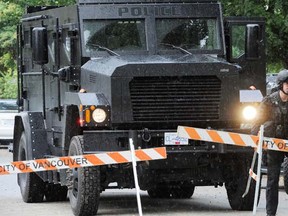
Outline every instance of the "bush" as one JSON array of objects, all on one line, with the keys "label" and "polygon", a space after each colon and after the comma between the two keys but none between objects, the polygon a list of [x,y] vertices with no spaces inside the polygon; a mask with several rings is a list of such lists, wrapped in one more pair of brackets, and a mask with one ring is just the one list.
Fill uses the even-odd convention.
[{"label": "bush", "polygon": [[3,73],[0,72],[0,98],[5,99],[16,99],[17,97],[17,76],[15,72],[13,74],[12,70],[11,72]]}]

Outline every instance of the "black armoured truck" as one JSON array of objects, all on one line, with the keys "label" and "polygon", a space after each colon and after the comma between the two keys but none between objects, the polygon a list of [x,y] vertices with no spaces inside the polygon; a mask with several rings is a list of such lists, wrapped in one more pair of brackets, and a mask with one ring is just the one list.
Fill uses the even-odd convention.
[{"label": "black armoured truck", "polygon": [[[63,7],[29,7],[18,28],[18,68],[19,104],[22,110],[15,119],[13,160],[18,161],[93,153],[117,152],[129,149],[129,139],[132,138],[136,149],[166,147],[168,159],[138,162],[137,168],[140,190],[146,190],[151,198],[190,198],[197,186],[225,186],[232,209],[239,210],[250,210],[253,206],[255,184],[251,183],[251,190],[246,197],[242,198],[245,189],[253,153],[252,148],[247,148],[183,139],[176,136],[177,125],[238,132],[245,132],[249,121],[243,118],[242,112],[247,105],[253,106],[255,102],[245,103],[240,101],[239,91],[257,87],[265,95],[265,37],[264,20],[259,18],[235,17],[223,18],[221,4],[215,0],[79,0],[76,5]],[[93,215],[97,213],[100,193],[109,188],[134,188],[132,164],[127,163],[52,171],[46,171],[22,174],[18,174],[18,182],[24,202],[54,201],[67,199],[67,191],[74,215]]]}]

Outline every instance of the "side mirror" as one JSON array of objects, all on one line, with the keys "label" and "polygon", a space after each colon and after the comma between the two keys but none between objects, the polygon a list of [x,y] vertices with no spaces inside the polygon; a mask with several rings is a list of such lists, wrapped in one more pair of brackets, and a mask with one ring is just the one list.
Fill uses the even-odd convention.
[{"label": "side mirror", "polygon": [[48,44],[47,29],[44,27],[34,27],[32,31],[32,44],[33,58],[33,62],[36,64],[43,65],[48,63]]},{"label": "side mirror", "polygon": [[260,35],[260,26],[257,24],[247,24],[246,27],[246,40],[245,49],[246,59],[251,60],[255,59],[259,59],[260,55],[259,53],[260,39],[259,41]]}]

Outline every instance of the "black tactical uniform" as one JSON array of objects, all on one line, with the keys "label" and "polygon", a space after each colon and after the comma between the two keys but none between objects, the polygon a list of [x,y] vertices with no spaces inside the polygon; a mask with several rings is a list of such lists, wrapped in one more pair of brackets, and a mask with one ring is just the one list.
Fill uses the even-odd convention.
[{"label": "black tactical uniform", "polygon": [[[288,106],[288,102],[283,102],[280,97],[279,92],[281,91],[283,83],[288,81],[288,70],[284,70],[284,72],[280,72],[276,80],[278,80],[279,90],[264,98],[260,106],[259,110],[258,117],[252,129],[252,134],[257,135],[261,124],[265,125],[264,126],[264,136],[269,137],[274,137],[278,138],[287,139],[288,137],[288,121],[287,117]],[[280,151],[268,150],[267,153],[267,176],[266,199],[266,211],[268,216],[272,216],[276,215],[277,208],[278,204],[278,197],[279,177],[280,173],[281,165],[284,159],[285,153]],[[284,74],[284,77],[279,76]]]}]

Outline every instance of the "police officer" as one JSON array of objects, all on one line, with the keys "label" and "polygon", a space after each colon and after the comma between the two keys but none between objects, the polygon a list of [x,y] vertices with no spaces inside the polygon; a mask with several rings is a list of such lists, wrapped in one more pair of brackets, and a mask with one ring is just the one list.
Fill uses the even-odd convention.
[{"label": "police officer", "polygon": [[[277,77],[278,90],[264,98],[260,105],[259,110],[258,116],[252,129],[252,134],[256,135],[258,132],[261,124],[265,125],[264,126],[264,136],[271,137],[275,137],[284,139],[288,139],[288,121],[287,117],[288,111],[288,69],[283,69],[285,70],[280,71]],[[278,204],[278,196],[279,178],[281,166],[285,155],[285,153],[283,152],[271,150],[267,150],[267,176],[266,199],[266,210],[267,216],[272,216],[276,215],[277,208]]]}]

